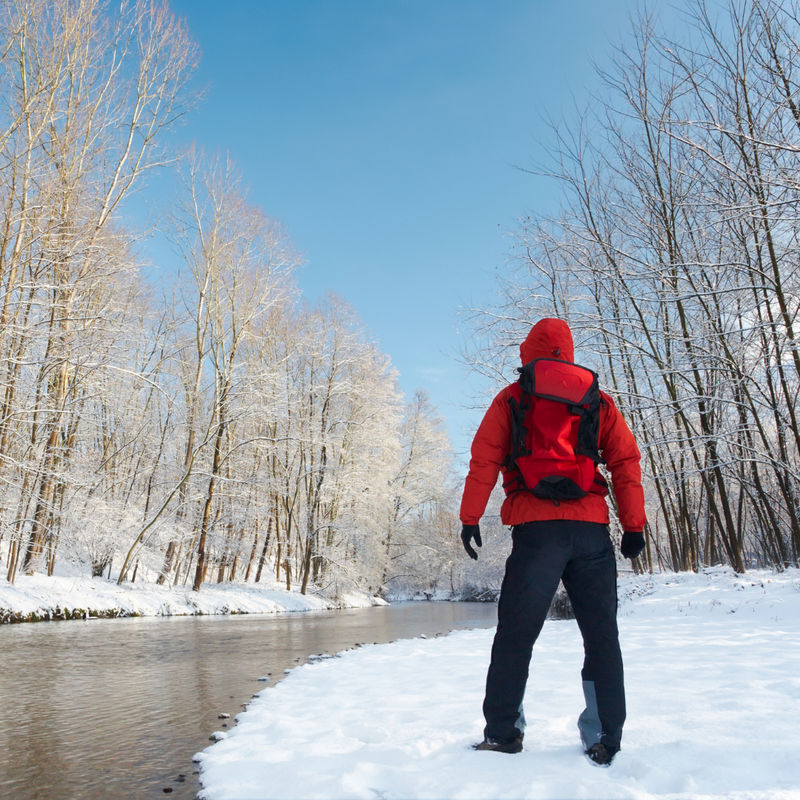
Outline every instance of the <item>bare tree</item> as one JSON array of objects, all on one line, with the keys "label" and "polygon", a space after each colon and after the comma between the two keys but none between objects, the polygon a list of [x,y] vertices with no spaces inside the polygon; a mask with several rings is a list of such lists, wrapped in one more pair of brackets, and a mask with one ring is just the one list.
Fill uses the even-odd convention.
[{"label": "bare tree", "polygon": [[572,123],[553,127],[552,163],[545,171],[563,184],[566,199],[561,213],[551,219],[527,219],[519,229],[517,265],[503,278],[501,307],[473,317],[486,346],[471,357],[477,369],[490,374],[505,346],[539,315],[556,313],[572,322],[581,348],[622,401],[645,450],[651,512],[646,565],[688,569],[725,561],[741,572],[749,565],[797,563],[799,431],[795,409],[800,373],[794,328],[798,294],[796,153],[800,140],[795,101],[798,85],[797,4],[743,0],[721,6],[696,3],[691,45],[669,40],[649,15],[640,16],[603,79],[605,95]]},{"label": "bare tree", "polygon": [[[162,160],[155,147],[160,132],[174,123],[187,107],[184,86],[194,66],[195,49],[184,28],[160,3],[141,2],[125,5],[115,19],[95,0],[18,0],[6,4],[2,13],[4,76],[9,93],[3,138],[4,220],[0,250],[3,292],[1,333],[5,372],[0,409],[0,468],[15,463],[8,450],[24,436],[32,445],[22,472],[24,493],[30,497],[30,532],[23,565],[29,573],[37,567],[63,487],[59,487],[58,471],[69,457],[64,445],[75,433],[86,371],[81,362],[95,330],[102,326],[104,282],[126,263],[124,234],[114,226],[115,213],[142,174]],[[26,398],[19,395],[31,362],[40,367]],[[28,432],[19,423],[27,403]]]}]

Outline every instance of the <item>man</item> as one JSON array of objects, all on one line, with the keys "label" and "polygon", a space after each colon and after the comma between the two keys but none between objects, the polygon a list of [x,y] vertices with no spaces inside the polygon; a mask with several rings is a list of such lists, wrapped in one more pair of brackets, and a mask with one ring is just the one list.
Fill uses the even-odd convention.
[{"label": "man", "polygon": [[[548,461],[537,456],[537,443],[553,433],[546,428],[555,419],[568,426],[590,405],[567,405],[532,395],[524,396],[519,382],[505,388],[495,397],[474,438],[461,507],[462,541],[469,556],[478,559],[471,543],[481,546],[479,522],[501,470],[507,495],[501,509],[502,523],[512,527],[513,548],[507,562],[498,608],[498,624],[492,650],[483,709],[486,722],[483,741],[475,749],[514,753],[521,752],[525,723],[522,704],[533,645],[540,632],[560,579],[564,583],[584,640],[585,656],[582,675],[586,707],[577,721],[585,753],[597,765],[608,766],[620,748],[625,712],[623,670],[616,619],[617,606],[615,557],[608,529],[607,485],[595,465],[605,461],[611,477],[623,532],[621,553],[632,560],[643,551],[645,518],[639,451],[632,434],[610,396],[598,391],[595,374],[574,365],[573,337],[566,322],[556,319],[542,319],[534,326],[520,349],[522,365],[552,367],[564,373],[564,386],[574,379],[570,371],[593,378],[599,419],[594,422],[595,450],[585,493],[566,500],[523,484],[520,478],[521,463],[508,458],[526,452],[536,467]],[[522,452],[514,435],[519,429],[519,408],[527,403],[524,429],[530,448]],[[568,448],[573,467],[582,452],[573,439]],[[564,440],[569,426],[554,434]],[[545,477],[540,486],[553,485],[553,478]],[[582,455],[584,474],[588,457]]]}]

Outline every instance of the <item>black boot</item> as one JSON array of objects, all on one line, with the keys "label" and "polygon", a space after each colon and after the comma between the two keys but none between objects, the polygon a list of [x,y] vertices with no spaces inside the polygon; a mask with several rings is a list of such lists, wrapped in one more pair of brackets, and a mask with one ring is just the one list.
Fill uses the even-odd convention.
[{"label": "black boot", "polygon": [[601,742],[595,744],[590,748],[585,751],[585,755],[597,766],[606,767],[610,766],[614,757],[620,748],[606,745]]},{"label": "black boot", "polygon": [[483,742],[473,745],[473,749],[481,751],[492,751],[513,754],[521,752],[523,748],[522,743],[523,736],[520,735],[514,739],[507,741],[494,740],[487,737]]}]

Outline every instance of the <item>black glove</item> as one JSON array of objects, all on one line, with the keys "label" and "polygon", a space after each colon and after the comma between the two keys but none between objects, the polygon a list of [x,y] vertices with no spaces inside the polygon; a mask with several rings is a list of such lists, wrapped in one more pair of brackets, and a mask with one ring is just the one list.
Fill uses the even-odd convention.
[{"label": "black glove", "polygon": [[645,541],[643,532],[624,532],[622,537],[620,549],[622,555],[626,558],[632,559],[638,556],[645,548]]},{"label": "black glove", "polygon": [[474,560],[478,560],[478,555],[469,542],[474,538],[475,542],[478,547],[482,547],[482,543],[479,525],[463,525],[461,535],[461,539],[468,555]]}]

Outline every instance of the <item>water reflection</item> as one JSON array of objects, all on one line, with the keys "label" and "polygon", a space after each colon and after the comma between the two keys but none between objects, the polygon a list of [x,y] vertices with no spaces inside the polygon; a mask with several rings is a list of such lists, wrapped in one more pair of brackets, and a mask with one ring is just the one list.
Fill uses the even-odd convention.
[{"label": "water reflection", "polygon": [[[383,642],[425,634],[429,636],[455,629],[493,626],[497,607],[486,603],[410,603],[370,609],[273,615],[78,621],[0,626],[0,700],[6,721],[0,728],[0,797],[18,800],[83,800],[164,797],[163,788],[171,788],[170,798],[193,798],[199,787],[190,757],[208,745],[209,734],[232,722],[244,702],[266,685],[256,679],[271,672],[273,681],[314,653],[336,652],[360,643]],[[231,714],[231,720],[218,720],[219,713]]]}]

